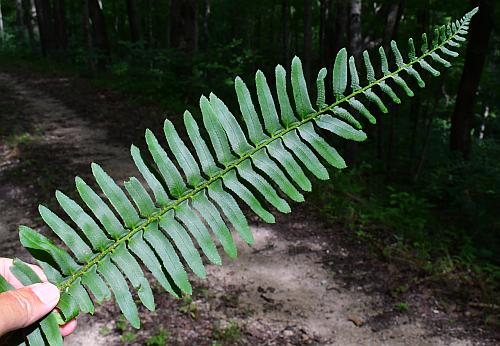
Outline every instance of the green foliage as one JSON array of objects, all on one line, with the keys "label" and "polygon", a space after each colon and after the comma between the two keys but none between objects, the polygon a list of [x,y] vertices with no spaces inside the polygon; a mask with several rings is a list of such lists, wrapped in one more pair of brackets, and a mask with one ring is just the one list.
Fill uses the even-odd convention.
[{"label": "green foliage", "polygon": [[409,306],[408,303],[402,302],[398,303],[394,306],[394,308],[395,310],[399,312],[407,312],[409,310]]},{"label": "green foliage", "polygon": [[149,346],[163,346],[167,345],[167,341],[169,336],[170,336],[170,332],[162,328],[161,328],[158,333],[158,334],[151,336],[150,337],[146,339],[146,345]]},{"label": "green foliage", "polygon": [[[20,241],[35,257],[50,279],[61,289],[61,301],[58,306],[65,322],[80,313],[94,313],[94,304],[89,292],[98,303],[113,296],[126,319],[137,329],[140,325],[138,308],[127,283],[127,278],[144,307],[154,311],[155,305],[151,288],[139,264],[139,259],[164,288],[174,296],[193,293],[186,269],[190,268],[199,277],[205,277],[202,255],[215,264],[221,264],[221,258],[209,229],[231,257],[237,255],[230,227],[248,244],[254,243],[247,219],[234,196],[238,198],[265,221],[274,222],[268,204],[283,212],[290,212],[291,208],[284,196],[296,202],[305,201],[302,192],[311,190],[311,184],[303,168],[322,179],[329,178],[320,158],[338,170],[346,167],[344,160],[335,149],[326,142],[321,131],[325,130],[340,138],[355,141],[364,141],[367,137],[350,107],[356,110],[366,108],[360,100],[363,96],[375,103],[384,112],[387,108],[377,93],[384,94],[395,103],[402,102],[389,83],[393,82],[410,96],[414,93],[399,74],[405,72],[423,87],[416,69],[418,64],[429,71],[430,60],[449,66],[439,54],[451,54],[443,49],[446,45],[455,46],[457,41],[462,41],[471,17],[476,13],[476,9],[463,16],[459,26],[434,40],[432,48],[422,49],[422,55],[404,62],[395,42],[391,45],[397,68],[391,73],[384,50],[380,50],[382,76],[376,75],[368,53],[364,53],[368,84],[361,88],[354,63],[349,65],[346,50],[341,50],[335,59],[333,81],[335,102],[318,110],[312,106],[300,59],[296,57],[292,60],[290,79],[295,108],[291,107],[284,67],[276,67],[276,88],[279,110],[264,74],[260,71],[256,73],[257,104],[241,78],[235,78],[235,87],[243,122],[239,122],[223,101],[213,94],[200,99],[202,128],[188,110],[184,114],[184,122],[190,142],[185,144],[170,121],[164,121],[164,136],[158,137],[150,130],[146,130],[147,149],[131,148],[132,157],[145,183],[133,177],[124,184],[128,194],[97,164],[92,163],[92,173],[102,194],[97,192],[81,178],[76,178],[77,190],[87,210],[60,192],[55,193],[59,204],[72,221],[71,226],[48,208],[40,206],[40,215],[49,227],[70,250],[72,254],[45,236],[25,226],[20,227]],[[422,201],[394,192],[393,210],[383,217],[389,219],[422,205]],[[54,332],[53,311],[28,338],[40,338],[43,332],[52,345],[59,344],[60,337],[51,339]],[[218,336],[228,342],[241,337],[237,325],[226,329]],[[416,213],[404,227],[421,226],[420,216]],[[348,66],[353,81],[351,94],[346,95]],[[125,339],[135,338],[135,334],[128,332],[122,335]],[[150,155],[152,163],[144,161],[145,155]],[[166,139],[168,150],[161,144]],[[367,112],[361,111],[364,116],[371,119]]]},{"label": "green foliage", "polygon": [[241,338],[241,330],[239,326],[236,322],[232,321],[226,327],[220,328],[215,328],[212,333],[212,337],[216,340],[224,344],[228,343],[229,344],[233,344],[238,342]]}]

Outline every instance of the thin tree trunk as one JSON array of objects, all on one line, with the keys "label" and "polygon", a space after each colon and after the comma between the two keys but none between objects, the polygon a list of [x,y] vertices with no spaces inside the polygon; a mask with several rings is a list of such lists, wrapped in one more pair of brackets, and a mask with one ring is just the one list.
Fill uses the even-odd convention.
[{"label": "thin tree trunk", "polygon": [[329,70],[332,64],[332,57],[333,53],[332,48],[332,10],[332,0],[320,0],[320,29],[319,36],[320,48],[321,64]]},{"label": "thin tree trunk", "polygon": [[171,0],[170,27],[170,45],[171,47],[180,49],[188,53],[193,53],[197,51],[198,47],[198,0]]},{"label": "thin tree trunk", "polygon": [[68,39],[66,25],[66,20],[65,7],[64,0],[53,0],[53,12],[54,24],[55,42],[58,49],[63,50],[67,49],[68,43]]},{"label": "thin tree trunk", "polygon": [[[349,50],[351,55],[355,57],[359,64],[360,57],[363,48],[361,20],[362,6],[361,0],[350,0],[349,9]],[[346,145],[346,159],[350,165],[355,165],[357,160],[358,152],[358,144],[353,141],[349,141]]]},{"label": "thin tree trunk", "polygon": [[126,0],[127,9],[129,25],[130,30],[131,40],[133,42],[137,42],[141,40],[141,28],[140,23],[137,12],[137,5],[135,0]]},{"label": "thin tree trunk", "polygon": [[349,46],[350,54],[355,57],[358,62],[360,57],[363,50],[362,29],[361,22],[362,4],[362,0],[350,0],[350,13],[349,20],[350,18],[349,27]]},{"label": "thin tree trunk", "polygon": [[[390,4],[387,14],[386,24],[383,41],[383,46],[386,51],[389,49],[390,43],[396,36],[402,14],[404,1],[402,0],[397,3]],[[394,143],[396,124],[396,116],[391,116],[389,120],[390,124],[389,129],[389,136],[387,144],[386,169],[387,178],[390,179],[392,174],[392,162],[395,151],[394,148]],[[389,107],[391,114],[395,112],[398,106],[391,103]],[[380,131],[383,132],[384,123],[383,125],[382,121],[379,125]],[[392,55],[389,55],[390,59],[392,59]]]},{"label": "thin tree trunk", "polygon": [[335,55],[340,49],[346,45],[347,37],[348,13],[348,2],[345,0],[336,0],[335,27],[332,42],[332,55],[329,59],[333,59]]},{"label": "thin tree trunk", "polygon": [[[99,49],[101,54],[109,55],[110,49],[109,43],[107,35],[105,21],[103,12],[99,2],[99,0],[88,0],[89,10],[88,8],[90,18],[92,21],[94,31],[95,39],[95,47]],[[99,64],[102,68],[106,59],[99,59]]]},{"label": "thin tree trunk", "polygon": [[281,10],[282,32],[282,38],[283,60],[284,64],[288,64],[290,59],[290,7],[289,0],[283,0]]},{"label": "thin tree trunk", "polygon": [[83,35],[85,43],[87,50],[87,63],[92,77],[95,75],[95,68],[93,48],[92,37],[89,26],[89,20],[90,22],[89,13],[89,0],[82,0],[82,27]]},{"label": "thin tree trunk", "polygon": [[390,4],[389,6],[384,34],[383,43],[384,48],[386,49],[390,46],[390,41],[396,37],[397,32],[399,24],[402,14],[404,4],[403,1],[398,1],[400,2]]},{"label": "thin tree trunk", "polygon": [[306,80],[309,86],[310,85],[311,77],[312,50],[312,0],[304,0],[304,53],[303,64],[304,68],[303,69]]},{"label": "thin tree trunk", "polygon": [[465,159],[470,159],[471,143],[471,139],[470,132],[474,115],[474,109],[476,94],[479,84],[486,57],[489,38],[493,27],[494,0],[479,0],[479,13],[471,20],[469,37],[464,67],[458,90],[454,112],[451,121],[450,144],[450,150],[460,152]]},{"label": "thin tree trunk", "polygon": [[16,36],[17,42],[23,44],[24,46],[25,40],[25,33],[24,18],[23,14],[22,1],[20,0],[16,0]]},{"label": "thin tree trunk", "polygon": [[35,44],[36,42],[34,29],[33,22],[33,18],[32,14],[33,8],[32,1],[30,0],[22,0],[22,4],[24,16],[24,25],[25,23],[27,29],[30,46],[33,51],[35,50]]},{"label": "thin tree trunk", "polygon": [[47,55],[51,50],[51,32],[49,22],[49,17],[50,9],[46,0],[34,0],[36,10],[36,14],[37,22],[39,30],[41,51],[43,55]]},{"label": "thin tree trunk", "polygon": [[205,6],[203,18],[203,34],[204,44],[203,44],[206,49],[208,49],[210,41],[210,36],[209,23],[211,15],[211,4],[210,0],[205,0]]},{"label": "thin tree trunk", "polygon": [[1,0],[0,1],[0,45],[3,45],[5,39],[4,28],[3,17],[1,4]]}]

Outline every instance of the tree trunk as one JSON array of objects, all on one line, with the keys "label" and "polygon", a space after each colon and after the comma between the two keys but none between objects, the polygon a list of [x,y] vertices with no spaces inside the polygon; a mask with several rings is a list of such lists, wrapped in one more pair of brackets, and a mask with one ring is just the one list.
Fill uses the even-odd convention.
[{"label": "tree trunk", "polygon": [[494,0],[479,0],[479,12],[473,18],[470,24],[470,30],[467,49],[463,71],[457,94],[457,98],[453,115],[451,120],[450,147],[451,150],[460,152],[465,159],[470,159],[471,143],[471,138],[470,134],[474,113],[475,99],[486,57],[489,39],[493,26]]},{"label": "tree trunk", "polygon": [[332,36],[333,32],[332,17],[332,0],[320,0],[320,28],[319,37],[321,60],[321,64],[329,70],[332,64],[332,57],[334,53],[332,50]]},{"label": "tree trunk", "polygon": [[92,37],[89,26],[89,19],[90,21],[89,12],[89,0],[82,0],[82,30],[85,43],[87,51],[87,63],[92,77],[95,75],[95,65],[93,55],[93,48]]},{"label": "tree trunk", "polygon": [[347,40],[346,37],[347,30],[348,8],[348,2],[344,0],[337,0],[336,2],[335,27],[332,40],[332,53],[329,59],[333,60],[335,56],[340,49],[345,46]]},{"label": "tree trunk", "polygon": [[0,1],[0,45],[3,45],[5,39],[4,28],[3,17],[2,13],[1,0]]},{"label": "tree trunk", "polygon": [[287,66],[290,62],[290,5],[289,0],[283,0],[281,10],[282,32],[282,39],[283,59],[283,63]]},{"label": "tree trunk", "polygon": [[47,0],[34,0],[35,4],[37,22],[39,30],[40,38],[40,44],[43,55],[46,55],[53,51],[53,40],[51,20],[50,14],[51,12],[50,2]]},{"label": "tree trunk", "polygon": [[127,9],[129,24],[131,39],[132,42],[137,42],[141,40],[141,27],[137,12],[137,8],[136,1],[134,0],[126,0]]},{"label": "tree trunk", "polygon": [[25,33],[24,18],[23,14],[22,1],[20,0],[16,0],[16,38],[18,43],[22,45],[26,44],[25,43]]},{"label": "tree trunk", "polygon": [[68,39],[66,25],[66,20],[65,7],[64,0],[53,0],[53,16],[54,20],[53,22],[54,26],[55,40],[56,45],[59,50],[65,50],[68,45]]},{"label": "tree trunk", "polygon": [[384,34],[383,43],[384,49],[387,50],[390,45],[390,41],[396,37],[397,32],[403,9],[403,1],[398,1],[400,2],[390,4],[388,9],[385,29]]},{"label": "tree trunk", "polygon": [[195,53],[198,48],[198,0],[171,0],[170,27],[170,46],[181,50],[187,53]]},{"label": "tree trunk", "polygon": [[[359,65],[361,53],[363,49],[363,45],[361,28],[361,22],[362,4],[361,0],[350,0],[349,9],[349,50],[351,55],[355,57]],[[358,152],[358,143],[353,141],[349,141],[346,145],[346,159],[349,165],[355,165],[357,160]]]},{"label": "tree trunk", "polygon": [[363,50],[362,29],[361,23],[362,1],[360,0],[351,0],[350,4],[349,29],[349,46],[350,54],[355,57],[358,62],[360,57]]},{"label": "tree trunk", "polygon": [[304,0],[304,46],[303,69],[306,80],[308,85],[310,86],[311,76],[312,51],[312,0]]},{"label": "tree trunk", "polygon": [[203,18],[203,38],[204,42],[203,46],[207,49],[208,49],[210,40],[210,36],[209,23],[211,15],[211,4],[210,0],[205,0],[205,6]]},{"label": "tree trunk", "polygon": [[[103,12],[99,2],[99,0],[88,0],[88,8],[90,19],[92,20],[95,42],[95,47],[98,48],[101,54],[109,55],[110,49],[109,43],[107,35],[105,21]],[[102,68],[106,59],[99,59],[99,64]]]},{"label": "tree trunk", "polygon": [[27,29],[30,46],[33,51],[35,50],[35,42],[36,44],[35,33],[33,23],[33,8],[32,1],[30,0],[22,0],[23,11],[24,15],[24,25],[25,23]]}]

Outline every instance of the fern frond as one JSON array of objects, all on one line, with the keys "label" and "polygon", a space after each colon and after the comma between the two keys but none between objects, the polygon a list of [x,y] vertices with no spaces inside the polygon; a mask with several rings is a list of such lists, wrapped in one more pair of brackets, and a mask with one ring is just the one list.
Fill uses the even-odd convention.
[{"label": "fern frond", "polygon": [[[374,124],[375,119],[364,102],[362,95],[386,114],[387,108],[379,94],[385,93],[393,103],[402,103],[397,93],[399,87],[407,96],[413,96],[413,91],[401,74],[405,72],[421,87],[426,86],[418,70],[423,70],[437,76],[440,72],[431,65],[431,60],[447,67],[449,63],[440,54],[453,58],[458,54],[451,49],[464,40],[471,17],[477,12],[477,7],[459,21],[437,29],[430,49],[425,33],[422,37],[422,54],[417,57],[413,40],[409,40],[408,62],[404,58],[394,40],[390,46],[397,67],[391,72],[385,50],[379,48],[381,76],[377,77],[368,52],[362,52],[368,84],[361,86],[355,60],[343,48],[336,56],[333,71],[333,103],[327,106],[324,82],[327,70],[320,70],[317,80],[317,110],[312,105],[299,58],[292,59],[290,82],[295,109],[290,101],[285,68],[277,66],[275,72],[277,104],[263,71],[256,72],[256,99],[239,76],[235,81],[235,88],[243,123],[239,122],[223,101],[213,94],[200,99],[201,120],[208,137],[203,139],[199,125],[190,112],[184,112],[184,122],[193,153],[169,120],[165,120],[164,133],[169,149],[162,148],[156,134],[147,129],[145,136],[147,149],[142,152],[132,144],[131,155],[143,179],[132,177],[124,183],[125,191],[97,164],[92,163],[92,173],[103,195],[95,191],[81,178],[76,178],[77,191],[90,213],[62,192],[56,192],[57,201],[72,222],[72,226],[46,207],[40,206],[40,215],[71,253],[58,246],[48,238],[25,226],[19,228],[21,243],[32,253],[49,278],[62,291],[58,307],[64,322],[83,312],[94,313],[94,300],[99,303],[113,296],[124,315],[136,329],[140,324],[137,307],[128,284],[134,289],[143,305],[150,310],[156,308],[152,291],[139,262],[155,277],[164,289],[175,296],[192,291],[187,272],[188,268],[199,277],[206,277],[203,256],[215,264],[221,264],[221,258],[213,236],[231,258],[238,254],[229,225],[249,244],[253,244],[253,237],[246,218],[235,196],[266,222],[272,223],[276,220],[268,209],[268,204],[285,213],[292,211],[285,197],[297,202],[304,201],[302,191],[311,191],[311,183],[305,170],[322,180],[330,178],[321,160],[339,169],[346,168],[346,163],[336,150],[325,141],[318,130],[325,130],[347,140],[364,141],[366,137],[360,121],[353,114],[352,109]],[[44,340],[52,345],[62,344],[55,320],[58,313],[52,312],[28,336],[29,345],[43,344]],[[15,260],[13,272],[23,283],[30,284],[38,280],[25,264]],[[0,280],[0,292],[11,289],[4,281]],[[351,93],[346,95],[349,74]],[[152,159],[151,165],[145,162],[146,155]]]}]

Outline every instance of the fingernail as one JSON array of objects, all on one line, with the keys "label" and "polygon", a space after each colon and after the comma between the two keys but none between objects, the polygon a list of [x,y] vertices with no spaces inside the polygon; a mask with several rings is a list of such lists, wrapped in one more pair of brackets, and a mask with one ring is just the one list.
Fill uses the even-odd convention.
[{"label": "fingernail", "polygon": [[60,295],[59,289],[54,285],[50,283],[47,282],[43,283],[38,283],[30,286],[31,289],[43,304],[52,306],[57,304],[59,299]]}]

